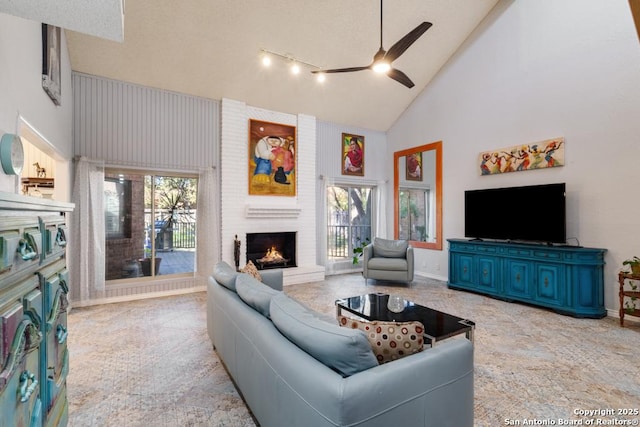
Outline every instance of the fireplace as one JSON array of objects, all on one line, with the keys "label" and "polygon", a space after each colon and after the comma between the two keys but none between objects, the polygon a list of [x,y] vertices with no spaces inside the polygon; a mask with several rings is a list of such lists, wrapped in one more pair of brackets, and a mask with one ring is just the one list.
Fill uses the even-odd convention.
[{"label": "fireplace", "polygon": [[271,233],[247,233],[246,238],[246,256],[247,262],[251,261],[258,269],[281,268],[296,267],[296,232],[275,232]]}]

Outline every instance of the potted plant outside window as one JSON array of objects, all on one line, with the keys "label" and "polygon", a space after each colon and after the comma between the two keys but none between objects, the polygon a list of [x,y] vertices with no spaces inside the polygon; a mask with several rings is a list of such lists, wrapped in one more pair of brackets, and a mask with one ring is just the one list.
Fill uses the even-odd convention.
[{"label": "potted plant outside window", "polygon": [[[138,260],[140,264],[143,276],[151,276],[151,248],[145,248],[145,257]],[[155,275],[159,274],[161,258],[157,256],[154,260],[154,267]]]}]

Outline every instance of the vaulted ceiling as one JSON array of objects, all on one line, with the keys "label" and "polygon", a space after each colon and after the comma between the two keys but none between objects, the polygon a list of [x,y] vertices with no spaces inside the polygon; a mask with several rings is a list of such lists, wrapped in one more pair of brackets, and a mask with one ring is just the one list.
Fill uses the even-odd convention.
[{"label": "vaulted ceiling", "polygon": [[270,68],[263,67],[260,60],[261,49],[267,49],[326,69],[369,65],[380,44],[380,2],[376,0],[180,0],[126,0],[124,14],[124,41],[120,43],[72,31],[66,31],[72,70],[181,93],[216,99],[229,98],[243,101],[252,106],[284,112],[310,114],[322,120],[382,131],[386,131],[425,87],[499,0],[385,0],[383,7],[383,45],[386,50],[424,20],[434,25],[392,64],[416,83],[412,90],[387,77],[368,70],[350,73],[328,74],[326,82],[319,84],[310,72],[312,68],[304,66],[298,76],[290,74],[287,60],[275,58]]}]

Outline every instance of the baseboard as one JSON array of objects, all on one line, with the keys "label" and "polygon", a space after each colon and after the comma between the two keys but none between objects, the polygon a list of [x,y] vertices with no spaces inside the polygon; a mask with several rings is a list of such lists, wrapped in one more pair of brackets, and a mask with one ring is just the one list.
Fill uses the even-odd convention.
[{"label": "baseboard", "polygon": [[448,282],[448,277],[446,276],[436,275],[416,270],[415,272],[414,270],[414,274],[423,277],[433,279],[444,282]]},{"label": "baseboard", "polygon": [[308,266],[301,266],[283,269],[283,283],[285,286],[297,284],[316,282],[324,280],[325,276],[325,266],[310,265]]},{"label": "baseboard", "polygon": [[138,300],[186,294],[206,291],[206,286],[196,286],[196,287],[176,289],[172,290],[153,292],[136,294],[114,297],[103,298],[84,301],[82,302],[71,302],[71,308],[76,308],[115,303],[128,302]]},{"label": "baseboard", "polygon": [[[640,319],[639,317],[629,316],[625,316],[624,319],[624,323],[630,322],[631,323],[640,324]],[[619,311],[617,310],[607,309],[607,316],[612,317],[618,319],[620,318]]]}]

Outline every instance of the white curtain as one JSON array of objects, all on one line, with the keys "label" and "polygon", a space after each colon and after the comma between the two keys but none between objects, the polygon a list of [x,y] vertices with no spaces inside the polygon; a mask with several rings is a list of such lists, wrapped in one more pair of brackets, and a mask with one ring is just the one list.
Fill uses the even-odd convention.
[{"label": "white curtain", "polygon": [[219,250],[220,244],[220,230],[218,214],[217,193],[217,177],[215,169],[209,168],[199,174],[197,201],[197,234],[196,238],[197,256],[197,263],[196,268],[197,274],[202,285],[206,284],[206,278],[212,274],[214,265],[220,258]]},{"label": "white curtain", "polygon": [[387,182],[383,181],[379,181],[376,190],[376,213],[375,236],[371,237],[378,237],[386,239],[388,235],[387,230]]},{"label": "white curtain", "polygon": [[104,164],[82,157],[76,160],[74,185],[72,198],[76,208],[71,215],[71,232],[68,264],[70,269],[71,289],[71,300],[80,302],[102,297],[104,296],[105,282],[105,228],[103,202]]}]

